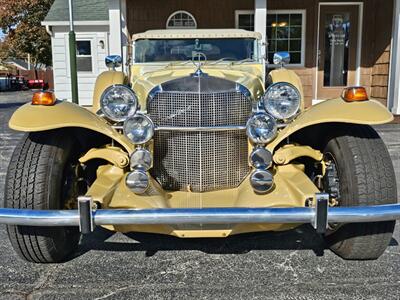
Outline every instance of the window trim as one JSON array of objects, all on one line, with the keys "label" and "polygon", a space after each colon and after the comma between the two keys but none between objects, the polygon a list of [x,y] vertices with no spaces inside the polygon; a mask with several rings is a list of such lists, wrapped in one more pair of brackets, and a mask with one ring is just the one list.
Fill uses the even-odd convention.
[{"label": "window trim", "polygon": [[91,54],[89,55],[81,55],[77,53],[76,55],[77,59],[79,57],[86,58],[90,57],[91,59],[91,66],[92,70],[90,71],[79,71],[77,66],[77,72],[80,74],[94,74],[95,70],[94,61],[93,42],[93,39],[81,37],[77,38],[76,39],[76,43],[81,42],[89,42],[90,44],[90,48]]},{"label": "window trim", "polygon": [[[90,40],[91,44],[92,58],[92,72],[84,71],[77,71],[79,78],[93,78],[93,76],[97,76],[100,70],[99,65],[97,58],[99,54],[97,47],[97,41],[98,37],[96,33],[84,33],[76,32],[76,41],[86,41]],[[69,36],[67,31],[64,35],[64,44],[68,46],[65,49],[65,61],[68,62],[66,68],[67,78],[71,78],[70,59],[70,53],[68,45],[69,41]],[[106,41],[106,48],[109,42],[107,37],[102,37],[102,39]],[[108,50],[105,50],[107,54]]]},{"label": "window trim", "polygon": [[[267,10],[267,14],[302,14],[302,31],[301,38],[302,42],[301,47],[301,64],[293,64],[291,63],[286,66],[293,67],[299,67],[297,68],[305,67],[306,40],[306,33],[307,19],[306,9],[282,9],[278,10]],[[235,10],[235,27],[239,29],[239,16],[242,15],[255,15],[255,10]],[[268,68],[275,68],[279,66],[273,64],[268,64]],[[268,37],[266,37],[267,43],[268,41]]]},{"label": "window trim", "polygon": [[[197,29],[197,22],[195,17],[190,12],[183,10],[179,10],[174,12],[168,17],[166,24],[166,29]],[[169,26],[169,23],[173,17],[179,13],[183,13],[188,15],[193,19],[194,23],[194,27],[176,26]]]}]

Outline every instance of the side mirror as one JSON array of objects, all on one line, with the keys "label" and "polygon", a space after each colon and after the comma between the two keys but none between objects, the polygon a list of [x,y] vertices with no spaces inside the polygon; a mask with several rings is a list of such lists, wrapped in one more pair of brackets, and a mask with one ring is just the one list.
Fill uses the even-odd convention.
[{"label": "side mirror", "polygon": [[281,65],[282,68],[285,65],[290,63],[290,54],[287,52],[277,52],[276,54],[275,52],[273,59],[273,63],[276,65]]},{"label": "side mirror", "polygon": [[118,55],[110,55],[105,58],[105,63],[107,67],[114,70],[122,65],[122,57]]}]

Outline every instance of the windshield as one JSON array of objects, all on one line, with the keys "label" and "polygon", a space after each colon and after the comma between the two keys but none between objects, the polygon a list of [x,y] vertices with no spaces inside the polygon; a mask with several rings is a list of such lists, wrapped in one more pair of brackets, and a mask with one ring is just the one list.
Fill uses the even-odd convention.
[{"label": "windshield", "polygon": [[219,61],[217,60],[228,61],[258,60],[258,44],[256,39],[242,39],[176,39],[154,40],[139,40],[135,42],[135,63],[163,62],[180,61],[184,61],[201,58],[210,61]]}]

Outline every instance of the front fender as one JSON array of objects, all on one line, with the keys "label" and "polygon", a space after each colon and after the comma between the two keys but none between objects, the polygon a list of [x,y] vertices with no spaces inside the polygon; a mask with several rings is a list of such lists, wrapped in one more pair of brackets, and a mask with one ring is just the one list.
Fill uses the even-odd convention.
[{"label": "front fender", "polygon": [[108,124],[101,118],[90,111],[75,104],[68,102],[59,101],[53,106],[44,106],[32,105],[29,103],[22,106],[13,114],[9,122],[9,127],[14,130],[26,132],[36,132],[62,128],[69,128],[71,127],[84,128],[98,132],[111,138],[123,146],[129,153],[133,152],[133,145],[128,138],[119,133]]},{"label": "front fender", "polygon": [[273,152],[277,145],[292,134],[306,127],[318,124],[329,123],[347,123],[352,124],[375,125],[387,123],[393,121],[393,115],[388,111],[386,107],[376,101],[372,100],[360,102],[346,102],[340,98],[337,99],[327,100],[311,107],[299,115],[295,120],[282,130],[280,132],[275,140],[267,146],[267,149]]}]

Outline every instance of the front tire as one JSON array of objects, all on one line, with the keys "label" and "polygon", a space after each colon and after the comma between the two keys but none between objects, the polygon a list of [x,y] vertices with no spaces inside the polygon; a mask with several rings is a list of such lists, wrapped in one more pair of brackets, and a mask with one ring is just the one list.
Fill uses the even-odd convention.
[{"label": "front tire", "polygon": [[[325,190],[337,196],[338,206],[359,206],[393,204],[397,202],[397,193],[394,169],[387,148],[375,130],[369,126],[355,125],[348,125],[328,141],[324,150],[325,159],[330,161],[331,166],[334,170],[330,170],[325,185]],[[326,240],[331,250],[344,259],[353,260],[369,260],[379,258],[384,252],[391,240],[395,225],[395,221],[384,222],[341,224],[332,224],[332,229],[326,236]]]},{"label": "front tire", "polygon": [[[47,131],[49,132],[31,133],[25,136],[13,153],[6,177],[5,196],[5,206],[11,208],[42,210],[53,209],[66,209],[66,201],[76,196],[71,185],[71,172],[70,168],[74,158],[73,140],[63,132],[57,131]],[[78,245],[80,234],[77,228],[63,227],[7,226],[8,236],[14,249],[20,257],[27,261],[37,263],[53,263],[65,261]]]}]

